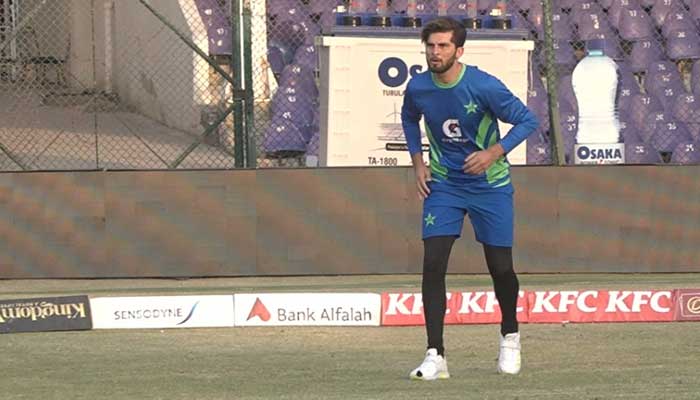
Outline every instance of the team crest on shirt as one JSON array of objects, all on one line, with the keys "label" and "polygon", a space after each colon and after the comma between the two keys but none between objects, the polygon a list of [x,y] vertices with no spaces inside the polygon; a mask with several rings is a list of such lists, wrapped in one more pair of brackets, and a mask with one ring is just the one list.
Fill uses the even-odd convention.
[{"label": "team crest on shirt", "polygon": [[449,138],[458,138],[462,137],[462,133],[460,127],[458,119],[449,119],[444,122],[442,126],[444,135]]}]

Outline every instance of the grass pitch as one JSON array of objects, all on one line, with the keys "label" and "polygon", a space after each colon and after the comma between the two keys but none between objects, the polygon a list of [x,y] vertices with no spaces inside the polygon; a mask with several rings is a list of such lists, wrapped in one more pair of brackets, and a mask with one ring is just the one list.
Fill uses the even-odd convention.
[{"label": "grass pitch", "polygon": [[[126,330],[9,334],[0,336],[0,385],[4,399],[410,399],[700,399],[700,346],[700,323],[613,323],[556,325],[522,324],[523,370],[519,376],[503,376],[496,374],[497,325],[446,326],[445,335],[448,362],[452,378],[446,381],[420,382],[407,380],[407,373],[423,360],[425,338],[424,327],[360,328],[310,327]],[[94,296],[168,295],[290,291],[347,291],[420,290],[420,277],[413,275],[394,276],[304,277],[168,280],[58,280],[0,281],[0,299],[83,294]],[[522,289],[653,289],[700,286],[700,274],[646,275],[520,275]],[[488,276],[448,276],[449,290],[489,288]]]}]

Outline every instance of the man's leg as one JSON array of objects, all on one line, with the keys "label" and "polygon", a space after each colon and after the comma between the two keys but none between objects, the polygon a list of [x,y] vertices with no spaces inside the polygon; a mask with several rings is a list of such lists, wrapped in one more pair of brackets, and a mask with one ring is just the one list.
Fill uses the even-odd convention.
[{"label": "man's leg", "polygon": [[428,343],[428,348],[435,348],[439,355],[444,355],[443,334],[444,320],[446,309],[446,291],[445,278],[451,249],[456,238],[455,236],[437,236],[424,239],[424,255],[422,289],[422,295]]},{"label": "man's leg", "polygon": [[518,332],[518,324],[516,315],[516,311],[519,288],[519,282],[513,268],[512,247],[507,247],[493,246],[484,244],[484,252],[488,268],[493,281],[494,290],[501,309],[502,318],[501,325],[501,332],[502,336],[512,333]]}]

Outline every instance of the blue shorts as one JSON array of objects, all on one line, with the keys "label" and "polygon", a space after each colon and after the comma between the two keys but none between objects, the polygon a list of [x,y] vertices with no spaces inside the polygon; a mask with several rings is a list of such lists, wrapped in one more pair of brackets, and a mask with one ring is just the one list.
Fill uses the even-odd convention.
[{"label": "blue shorts", "polygon": [[482,243],[494,246],[512,247],[513,241],[513,190],[511,185],[486,191],[469,191],[462,187],[442,182],[429,182],[431,192],[424,202],[422,222],[422,235],[423,239],[436,236],[461,236],[465,214],[468,214],[477,240]]}]

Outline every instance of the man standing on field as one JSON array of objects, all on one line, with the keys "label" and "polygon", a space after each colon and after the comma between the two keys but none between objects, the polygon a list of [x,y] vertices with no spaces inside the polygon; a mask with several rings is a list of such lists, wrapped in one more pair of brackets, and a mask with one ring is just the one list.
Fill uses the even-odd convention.
[{"label": "man standing on field", "polygon": [[[445,277],[452,245],[461,234],[465,215],[469,216],[476,238],[483,246],[486,260],[502,315],[499,344],[498,372],[517,375],[521,368],[520,341],[516,311],[519,283],[513,268],[512,250],[513,238],[513,190],[506,155],[538,127],[538,122],[534,114],[497,79],[473,66],[469,66],[456,61],[463,55],[466,32],[461,23],[449,18],[438,18],[426,24],[421,33],[429,70],[414,76],[408,83],[402,109],[402,122],[415,173],[418,195],[423,202],[422,235],[424,246],[422,293],[428,343],[425,360],[409,374],[412,379],[428,380],[449,378],[443,343],[443,332],[446,303]],[[430,168],[423,161],[419,123],[422,116],[430,143]],[[498,119],[514,125],[505,137],[501,137],[498,126]]]}]

